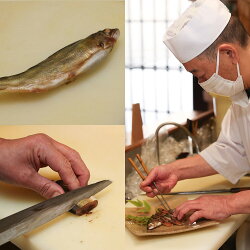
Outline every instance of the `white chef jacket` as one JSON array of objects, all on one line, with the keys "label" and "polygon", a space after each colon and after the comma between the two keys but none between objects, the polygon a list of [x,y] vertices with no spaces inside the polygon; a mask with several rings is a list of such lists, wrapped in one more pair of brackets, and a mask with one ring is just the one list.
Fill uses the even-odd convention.
[{"label": "white chef jacket", "polygon": [[223,120],[221,132],[217,141],[212,144],[200,153],[200,154],[205,160],[208,163],[219,173],[229,180],[231,182],[235,184],[241,177],[250,171],[250,104],[249,102],[248,107],[244,108],[236,104],[232,104],[228,110]]}]

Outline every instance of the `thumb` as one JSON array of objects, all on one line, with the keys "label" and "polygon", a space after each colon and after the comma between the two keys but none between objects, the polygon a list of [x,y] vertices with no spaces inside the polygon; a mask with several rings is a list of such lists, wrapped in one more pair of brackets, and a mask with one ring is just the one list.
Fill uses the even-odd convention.
[{"label": "thumb", "polygon": [[157,174],[157,173],[156,169],[153,169],[146,178],[141,184],[141,187],[151,186],[149,185],[153,184],[151,183],[155,181]]},{"label": "thumb", "polygon": [[32,180],[29,184],[29,188],[40,194],[42,196],[48,199],[59,195],[64,193],[64,191],[59,185],[52,181],[42,176],[37,173],[37,174],[33,176]]}]

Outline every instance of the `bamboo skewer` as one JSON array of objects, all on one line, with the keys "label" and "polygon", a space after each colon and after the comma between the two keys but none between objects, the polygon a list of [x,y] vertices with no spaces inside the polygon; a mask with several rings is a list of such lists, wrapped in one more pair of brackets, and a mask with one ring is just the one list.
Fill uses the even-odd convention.
[{"label": "bamboo skewer", "polygon": [[[158,196],[154,191],[153,189],[153,192],[156,196],[157,198],[165,209],[168,210],[172,210],[165,199],[164,198],[160,193],[160,192],[155,182],[153,182],[154,187],[156,188],[159,193],[160,197],[161,195],[161,200]],[[142,180],[145,180],[146,178],[136,165],[131,158],[128,158],[128,159],[132,166],[136,171],[138,173]],[[149,171],[147,167],[143,161],[139,154],[136,154],[136,156],[138,160],[143,168],[147,176],[149,173]]]}]

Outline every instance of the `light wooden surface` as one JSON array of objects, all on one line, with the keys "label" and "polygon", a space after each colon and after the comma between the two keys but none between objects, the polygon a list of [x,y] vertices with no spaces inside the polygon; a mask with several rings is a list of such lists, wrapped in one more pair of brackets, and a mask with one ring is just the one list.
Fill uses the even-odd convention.
[{"label": "light wooden surface", "polygon": [[[175,235],[144,237],[137,237],[133,235],[126,229],[126,250],[142,250],[163,249],[180,250],[184,249],[193,250],[215,250],[219,248],[237,229],[246,219],[249,215],[235,215],[226,220],[222,222],[217,226],[214,226],[195,231],[177,234]],[[191,191],[196,190],[226,188],[231,188],[233,184],[231,184],[221,176],[217,175],[214,176],[206,177],[189,180],[180,181],[172,191]],[[250,186],[250,177],[244,177],[236,186]],[[187,196],[191,199],[199,196]]]},{"label": "light wooden surface", "polygon": [[0,124],[6,125],[29,124],[118,124],[124,124],[124,2],[118,1],[90,1],[20,1],[0,1],[0,7],[1,11],[0,22],[1,39],[0,44],[0,76],[7,76],[22,72],[40,62],[58,50],[89,35],[105,28],[119,28],[121,34],[112,52],[100,63],[81,75],[71,83],[43,93],[0,93]]},{"label": "light wooden surface", "polygon": [[[98,207],[94,209],[93,214],[79,217],[68,213],[63,214],[50,222],[14,240],[13,243],[24,250],[66,250],[70,249],[79,250],[85,249],[92,250],[100,250],[98,249],[110,250],[123,249],[124,243],[124,184],[124,148],[124,126],[0,126],[0,137],[9,138],[14,138],[21,137],[35,133],[42,132],[67,145],[77,150],[81,155],[84,161],[87,165],[91,173],[90,184],[105,179],[110,179],[113,183],[95,196],[99,202]],[[0,183],[0,217],[2,218],[44,200],[34,192],[26,189]],[[52,179],[57,179],[58,175],[46,167],[40,173]]]}]

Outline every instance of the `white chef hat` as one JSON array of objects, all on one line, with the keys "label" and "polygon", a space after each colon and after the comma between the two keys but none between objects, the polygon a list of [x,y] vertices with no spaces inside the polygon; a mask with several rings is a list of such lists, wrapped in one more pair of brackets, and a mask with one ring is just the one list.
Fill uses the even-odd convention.
[{"label": "white chef hat", "polygon": [[218,37],[222,32],[228,23],[230,19],[231,15],[229,11],[225,5],[219,0],[197,0],[170,26],[164,36],[164,42],[167,46],[181,63],[187,62],[194,58],[200,54],[210,46]]}]

